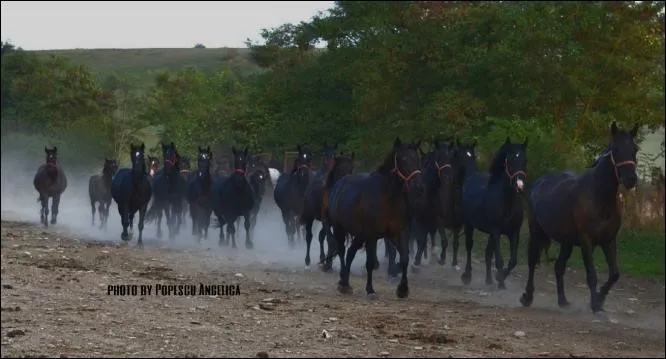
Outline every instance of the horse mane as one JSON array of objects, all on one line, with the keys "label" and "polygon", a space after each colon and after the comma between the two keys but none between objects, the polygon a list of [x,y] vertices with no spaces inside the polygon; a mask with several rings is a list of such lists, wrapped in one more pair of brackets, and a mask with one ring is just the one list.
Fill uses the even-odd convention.
[{"label": "horse mane", "polygon": [[491,177],[500,174],[504,172],[504,163],[506,155],[508,144],[510,143],[504,142],[496,152],[491,163],[489,167],[489,171],[491,175]]},{"label": "horse mane", "polygon": [[609,144],[604,147],[604,148],[601,153],[594,158],[589,165],[586,166],[586,168],[591,168],[595,167],[599,163],[601,159],[605,157],[610,153],[610,148],[611,150],[610,144]]},{"label": "horse mane", "polygon": [[395,158],[396,153],[396,149],[394,146],[391,151],[387,154],[384,160],[375,170],[375,172],[383,174],[387,174],[388,173],[393,169]]}]

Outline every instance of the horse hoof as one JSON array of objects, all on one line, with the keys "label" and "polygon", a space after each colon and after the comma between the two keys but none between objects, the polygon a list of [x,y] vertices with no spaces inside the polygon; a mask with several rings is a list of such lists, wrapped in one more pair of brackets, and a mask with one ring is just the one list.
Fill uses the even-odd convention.
[{"label": "horse hoof", "polygon": [[324,263],[326,264],[321,265],[320,269],[324,272],[331,272],[332,270],[332,265],[330,264]]},{"label": "horse hoof", "polygon": [[253,243],[251,242],[246,242],[245,245],[246,249],[251,250],[253,249]]},{"label": "horse hoof", "polygon": [[130,240],[129,239],[129,235],[126,233],[122,233],[121,236],[121,240],[126,241]]},{"label": "horse hoof", "polygon": [[566,299],[561,299],[563,300],[558,300],[558,306],[563,309],[567,308],[571,305],[570,304]]},{"label": "horse hoof", "polygon": [[397,276],[390,276],[389,279],[389,283],[394,284],[399,282],[399,280]]},{"label": "horse hoof", "polygon": [[338,291],[342,294],[352,294],[353,292],[353,290],[351,286],[347,285],[347,286],[339,284],[338,285]]},{"label": "horse hoof", "polygon": [[506,290],[506,286],[504,282],[498,282],[498,289],[502,290]]},{"label": "horse hoof", "polygon": [[596,298],[591,301],[590,307],[593,313],[595,313],[604,312],[603,307],[603,300],[597,299]]},{"label": "horse hoof", "polygon": [[463,284],[468,285],[471,283],[471,273],[465,272],[461,275],[461,279],[463,283]]},{"label": "horse hoof", "polygon": [[443,259],[438,259],[437,262],[439,265],[443,265],[445,264],[445,260]]},{"label": "horse hoof", "polygon": [[492,286],[494,283],[494,281],[490,278],[486,278],[485,282],[486,286]]},{"label": "horse hoof", "polygon": [[396,292],[397,297],[403,299],[408,297],[409,292],[407,284],[400,284],[397,289]]},{"label": "horse hoof", "polygon": [[144,247],[142,242],[138,242],[137,244],[137,248],[139,249],[143,249]]},{"label": "horse hoof", "polygon": [[54,218],[51,219],[51,224],[54,225],[57,223],[57,220]]},{"label": "horse hoof", "polygon": [[310,271],[311,269],[312,268],[308,265],[305,266],[305,271]]},{"label": "horse hoof", "polygon": [[376,293],[372,292],[373,293],[367,293],[366,298],[368,300],[369,300],[373,301],[377,299],[377,297]]},{"label": "horse hoof", "polygon": [[523,293],[520,299],[520,303],[525,307],[530,307],[533,301],[533,297],[532,295],[527,293]]},{"label": "horse hoof", "polygon": [[305,260],[306,267],[309,267],[311,262],[310,258],[308,257],[306,257]]},{"label": "horse hoof", "polygon": [[460,266],[456,265],[454,266],[453,267],[456,272],[461,272],[462,270]]}]

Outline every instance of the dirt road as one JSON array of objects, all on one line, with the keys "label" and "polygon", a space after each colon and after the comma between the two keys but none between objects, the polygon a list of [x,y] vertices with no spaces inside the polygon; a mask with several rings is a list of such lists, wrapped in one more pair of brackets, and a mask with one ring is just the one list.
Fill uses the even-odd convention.
[{"label": "dirt road", "polygon": [[[460,284],[459,274],[449,267],[425,266],[420,273],[410,275],[410,298],[402,301],[395,296],[395,285],[388,282],[383,266],[377,277],[378,301],[368,301],[364,296],[364,276],[358,268],[352,274],[353,296],[341,296],[336,290],[337,274],[306,271],[302,265],[280,265],[270,262],[270,251],[256,250],[255,258],[247,261],[248,252],[241,244],[237,250],[213,248],[190,249],[168,248],[156,241],[148,241],[144,250],[110,241],[99,242],[53,229],[45,230],[29,223],[2,220],[2,356],[142,356],[229,357],[252,356],[286,357],[325,356],[401,356],[432,357],[529,356],[664,357],[664,285],[622,277],[606,303],[607,314],[594,315],[589,312],[586,286],[580,273],[568,272],[566,286],[574,308],[563,312],[555,306],[554,286],[550,268],[540,271],[534,308],[521,308],[517,301],[524,285],[523,268],[507,282],[508,291],[495,291],[482,284],[481,265],[476,264],[474,282],[467,288]],[[240,295],[146,296],[115,296],[107,294],[108,285],[200,284],[238,284]],[[303,250],[299,248],[292,255],[302,261]]]}]

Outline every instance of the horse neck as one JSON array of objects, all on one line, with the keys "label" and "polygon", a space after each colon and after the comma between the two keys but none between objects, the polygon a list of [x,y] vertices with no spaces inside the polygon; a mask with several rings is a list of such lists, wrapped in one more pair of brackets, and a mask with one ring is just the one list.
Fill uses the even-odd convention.
[{"label": "horse neck", "polygon": [[601,207],[600,208],[617,210],[617,202],[618,188],[619,186],[615,171],[614,165],[612,164],[610,156],[606,156],[593,168],[593,191],[596,200]]},{"label": "horse neck", "polygon": [[59,171],[59,167],[55,164],[51,164],[47,163],[45,166],[45,170],[47,174],[50,178],[55,179],[58,175]]},{"label": "horse neck", "polygon": [[105,185],[110,186],[112,181],[113,175],[113,174],[109,172],[106,172],[102,174],[102,179]]},{"label": "horse neck", "polygon": [[132,168],[131,175],[132,173],[132,178],[136,180],[140,180],[144,178],[145,178],[146,174],[145,165],[144,167],[136,168],[137,167]]},{"label": "horse neck", "polygon": [[398,178],[397,174],[393,173],[393,159],[395,154],[393,152],[390,156],[391,160],[387,159],[383,164],[378,167],[375,173],[381,176],[382,180],[382,187],[389,191],[389,197],[392,197],[397,194],[402,193],[402,189],[404,185],[404,182]]}]

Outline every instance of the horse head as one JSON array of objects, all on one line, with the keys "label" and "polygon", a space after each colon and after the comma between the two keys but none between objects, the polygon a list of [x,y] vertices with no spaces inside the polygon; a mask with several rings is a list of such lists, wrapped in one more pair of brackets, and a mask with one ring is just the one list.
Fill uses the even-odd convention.
[{"label": "horse head", "polygon": [[452,141],[447,143],[437,140],[434,144],[435,148],[433,154],[433,161],[432,165],[436,171],[437,177],[441,184],[449,185],[452,184],[455,179],[456,163],[455,143]]},{"label": "horse head", "polygon": [[232,150],[234,165],[234,167],[232,176],[245,180],[245,176],[247,171],[249,152],[247,147],[243,150],[238,150],[232,146]]},{"label": "horse head", "polygon": [[632,189],[637,185],[638,179],[636,168],[638,147],[635,141],[639,128],[637,123],[630,131],[618,128],[617,124],[613,122],[610,129],[611,138],[609,156],[614,169],[615,178],[619,184],[621,184],[628,190]]},{"label": "horse head", "polygon": [[476,150],[477,141],[475,140],[469,144],[461,143],[459,139],[456,139],[455,154],[456,159],[456,163],[459,167],[461,169],[460,173],[463,177],[467,174],[473,172],[477,170],[477,158],[475,148]]},{"label": "horse head", "polygon": [[492,175],[504,175],[512,187],[518,192],[522,192],[527,178],[527,152],[526,152],[528,141],[526,138],[524,143],[512,143],[508,136],[504,143],[497,152],[491,164],[490,171]]},{"label": "horse head", "polygon": [[322,159],[323,157],[322,164],[322,168],[324,171],[328,170],[332,168],[334,163],[334,158],[336,154],[336,152],[338,148],[338,142],[331,146],[326,143],[326,140],[323,144]]},{"label": "horse head", "polygon": [[198,147],[197,166],[198,176],[201,176],[210,174],[211,162],[213,158],[213,155],[210,149],[210,145],[206,148]]},{"label": "horse head", "polygon": [[46,165],[49,166],[57,167],[57,161],[58,153],[57,146],[54,146],[51,150],[46,147],[44,148],[46,156]]},{"label": "horse head", "polygon": [[130,156],[132,164],[132,173],[140,175],[146,175],[145,160],[145,144],[141,142],[141,145],[137,145],[131,144],[131,149]]},{"label": "horse head", "polygon": [[413,142],[409,144],[403,144],[399,137],[396,137],[393,146],[393,150],[387,160],[391,163],[386,163],[391,169],[391,173],[401,182],[410,202],[414,204],[422,204],[424,201],[425,185],[421,170],[421,161],[419,153],[421,141]]},{"label": "horse head", "polygon": [[105,158],[105,161],[104,166],[102,172],[104,177],[106,178],[110,178],[118,171],[118,167],[117,162],[115,159],[111,159]]},{"label": "horse head", "polygon": [[170,174],[174,174],[179,172],[179,156],[176,150],[175,145],[172,141],[171,143],[167,144],[162,143],[162,147],[164,166],[165,173]]}]

